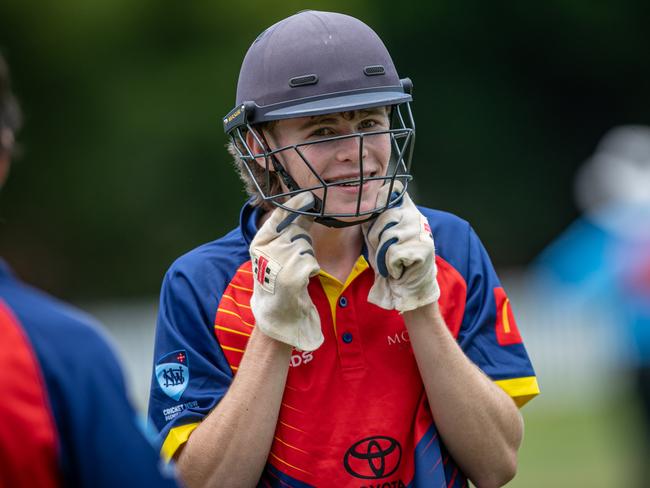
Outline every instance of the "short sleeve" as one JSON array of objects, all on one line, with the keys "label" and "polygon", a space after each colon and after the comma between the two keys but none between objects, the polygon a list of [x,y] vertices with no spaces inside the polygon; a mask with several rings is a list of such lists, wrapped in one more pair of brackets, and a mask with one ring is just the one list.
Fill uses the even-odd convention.
[{"label": "short sleeve", "polygon": [[470,228],[468,237],[467,266],[466,272],[467,292],[466,306],[458,338],[459,344],[468,357],[515,400],[518,405],[522,406],[540,392],[534,370],[524,345],[514,317],[509,299],[497,276],[487,253],[474,230]]},{"label": "short sleeve", "polygon": [[[14,315],[27,340],[23,342],[23,350],[29,349],[37,362],[45,394],[46,415],[53,419],[56,427],[56,466],[62,486],[122,487],[145,486],[177,487],[171,468],[165,465],[145,434],[144,427],[128,397],[123,374],[109,339],[95,321],[81,312],[38,291],[5,277],[0,279],[0,295]],[[22,406],[27,410],[35,407],[33,394]],[[32,428],[42,430],[42,423],[30,422]],[[44,464],[45,460],[31,459],[32,464]],[[28,486],[41,486],[42,482],[34,482]],[[8,397],[11,402],[19,399]]]},{"label": "short sleeve", "polygon": [[[66,448],[66,463],[69,469],[64,470],[71,478],[65,482],[75,486],[111,487],[116,486],[149,486],[172,487],[177,486],[171,470],[163,464],[158,453],[145,435],[144,426],[128,398],[122,371],[112,350],[101,335],[91,328],[80,329],[75,340],[75,354],[61,360],[72,374],[60,380],[62,394],[69,398],[58,398],[57,416]],[[79,399],[74,399],[75,392]]]},{"label": "short sleeve", "polygon": [[198,278],[193,278],[177,266],[172,266],[163,280],[156,334],[149,408],[149,418],[159,432],[158,442],[163,458],[169,460],[188,437],[201,420],[213,409],[225,394],[232,381],[232,373],[216,340],[213,330],[219,290],[212,290]]}]

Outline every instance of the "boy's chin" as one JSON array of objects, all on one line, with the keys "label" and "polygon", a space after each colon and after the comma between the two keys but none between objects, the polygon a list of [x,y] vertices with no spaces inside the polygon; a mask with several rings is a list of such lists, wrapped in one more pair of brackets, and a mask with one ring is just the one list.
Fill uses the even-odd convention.
[{"label": "boy's chin", "polygon": [[352,223],[356,223],[360,224],[364,222],[368,217],[368,215],[362,215],[364,216],[352,217],[336,217],[336,219],[341,221],[343,222]]},{"label": "boy's chin", "polygon": [[[361,216],[334,217],[338,220],[345,222],[355,222],[362,223],[368,219],[372,215],[372,211],[375,207],[367,206],[362,206],[360,209]],[[334,215],[349,214],[356,214],[356,206],[351,207],[341,208],[335,208],[326,211],[326,214]]]}]

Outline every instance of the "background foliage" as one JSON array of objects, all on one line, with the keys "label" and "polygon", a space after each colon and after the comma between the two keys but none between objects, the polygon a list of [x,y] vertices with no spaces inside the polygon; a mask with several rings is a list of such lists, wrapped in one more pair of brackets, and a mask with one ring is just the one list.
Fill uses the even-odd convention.
[{"label": "background foliage", "polygon": [[650,67],[645,52],[650,43],[650,3],[637,0],[601,2],[548,0],[542,4],[469,1],[408,2],[274,1],[225,2],[153,0],[33,1],[3,0],[0,4],[0,48],[12,66],[15,90],[21,98],[27,121],[19,139],[23,150],[0,201],[0,253],[27,280],[66,298],[124,297],[157,294],[162,274],[175,257],[201,243],[215,238],[234,226],[244,196],[227,155],[219,118],[232,107],[240,62],[249,44],[267,25],[304,8],[341,11],[362,18],[380,34],[391,51],[401,75],[414,79],[418,136],[414,166],[418,202],[452,211],[474,223],[498,267],[524,265],[577,215],[571,197],[573,174],[608,128],[623,123],[650,123]]}]

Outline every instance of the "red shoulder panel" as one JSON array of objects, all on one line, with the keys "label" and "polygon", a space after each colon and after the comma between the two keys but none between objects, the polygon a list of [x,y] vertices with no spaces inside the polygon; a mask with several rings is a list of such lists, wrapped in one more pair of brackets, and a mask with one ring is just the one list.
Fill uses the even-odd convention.
[{"label": "red shoulder panel", "polygon": [[23,487],[59,487],[59,477],[56,427],[50,411],[46,388],[34,352],[17,319],[7,305],[0,299],[0,372],[0,387],[4,400],[0,404],[0,445],[3,453],[0,457],[0,486]]},{"label": "red shoulder panel", "polygon": [[465,311],[465,307],[467,291],[467,284],[459,272],[449,263],[439,256],[436,256],[436,264],[438,269],[437,278],[441,291],[439,302],[441,313],[444,319],[453,336],[457,338],[459,333]]},{"label": "red shoulder panel", "polygon": [[253,290],[253,276],[250,261],[246,261],[237,271],[223,294],[216,313],[214,325],[214,332],[229,364],[234,373],[237,371],[246,346],[255,324],[255,319],[250,307],[250,302]]}]

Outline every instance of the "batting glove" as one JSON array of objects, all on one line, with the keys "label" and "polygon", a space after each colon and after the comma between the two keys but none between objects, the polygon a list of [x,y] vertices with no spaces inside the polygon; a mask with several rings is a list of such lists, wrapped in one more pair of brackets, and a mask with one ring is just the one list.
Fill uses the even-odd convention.
[{"label": "batting glove", "polygon": [[[387,310],[409,311],[437,301],[440,295],[440,290],[436,279],[435,248],[433,239],[427,219],[419,211],[405,192],[399,205],[389,209],[379,215],[375,220],[362,225],[371,265],[375,271],[375,280],[368,296],[368,301]],[[377,202],[385,202],[388,196],[389,184],[379,190]],[[403,187],[400,182],[395,182],[393,191],[399,193]]]},{"label": "batting glove", "polygon": [[[313,219],[277,207],[257,233],[250,246],[254,284],[251,306],[258,328],[268,336],[304,351],[312,351],[318,348],[324,341],[318,313],[308,293],[307,287],[310,277],[317,275],[320,269],[319,265],[315,257],[309,232]],[[305,192],[295,196],[284,204],[288,207],[299,210],[307,210],[314,206],[314,198],[311,193]]]}]

